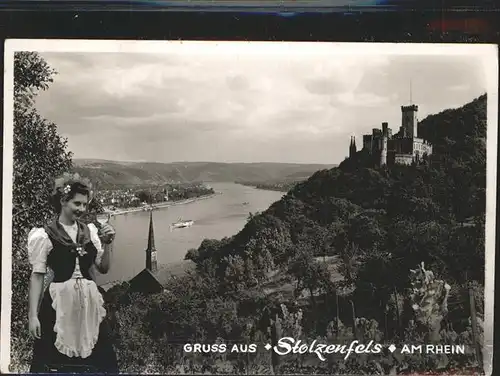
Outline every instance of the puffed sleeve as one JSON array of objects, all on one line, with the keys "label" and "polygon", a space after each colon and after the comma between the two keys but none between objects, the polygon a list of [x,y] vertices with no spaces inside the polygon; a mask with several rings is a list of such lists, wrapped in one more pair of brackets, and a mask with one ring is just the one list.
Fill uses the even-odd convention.
[{"label": "puffed sleeve", "polygon": [[96,226],[92,223],[91,222],[88,226],[90,234],[90,237],[93,244],[97,250],[97,254],[95,262],[96,265],[100,265],[102,257],[104,251],[102,245],[102,244],[98,235],[98,230]]},{"label": "puffed sleeve", "polygon": [[52,244],[46,232],[43,228],[33,228],[28,235],[28,240],[27,244],[28,256],[29,261],[32,266],[32,272],[37,273],[47,273],[47,267],[46,263],[48,255],[52,249]]}]

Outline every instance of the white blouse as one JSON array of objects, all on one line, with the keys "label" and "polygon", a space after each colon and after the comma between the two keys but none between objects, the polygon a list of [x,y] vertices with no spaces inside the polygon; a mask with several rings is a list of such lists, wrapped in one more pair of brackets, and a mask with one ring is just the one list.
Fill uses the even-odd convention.
[{"label": "white blouse", "polygon": [[[57,333],[55,345],[58,351],[69,357],[80,357],[85,358],[90,356],[99,336],[99,327],[106,314],[106,310],[103,306],[104,302],[95,282],[84,278],[81,274],[78,257],[77,257],[74,271],[71,279],[63,282],[52,282],[49,286],[49,292],[52,299],[52,307],[56,313],[56,322],[53,330]],[[44,228],[33,228],[28,235],[28,257],[34,273],[47,273],[47,257],[52,250],[53,246]],[[98,228],[93,224],[88,225],[91,241],[98,251],[95,262],[98,266],[101,262],[103,251],[102,245],[98,235]],[[72,240],[76,242],[78,228],[76,223],[70,226],[60,223]]]}]

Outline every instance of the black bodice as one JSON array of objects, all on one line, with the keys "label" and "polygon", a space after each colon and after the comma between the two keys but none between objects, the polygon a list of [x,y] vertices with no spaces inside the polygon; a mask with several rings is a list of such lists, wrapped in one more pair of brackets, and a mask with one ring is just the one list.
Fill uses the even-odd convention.
[{"label": "black bodice", "polygon": [[[83,277],[89,280],[92,279],[89,271],[95,261],[97,254],[97,250],[91,240],[80,246],[85,250],[85,254],[81,256],[78,252],[76,243],[72,246],[65,245],[60,242],[54,237],[49,234],[49,238],[53,246],[53,248],[47,258],[47,264],[54,272],[54,277],[53,282],[63,282],[71,279],[76,263],[76,259],[78,256],[80,270]],[[85,230],[88,231],[88,229],[85,225]],[[82,237],[77,235],[77,239]]]}]

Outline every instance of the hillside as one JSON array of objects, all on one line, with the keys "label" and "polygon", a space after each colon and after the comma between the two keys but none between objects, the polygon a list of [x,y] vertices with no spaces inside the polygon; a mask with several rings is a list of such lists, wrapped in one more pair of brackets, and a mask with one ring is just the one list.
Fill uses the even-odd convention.
[{"label": "hillside", "polygon": [[[355,164],[343,163],[337,168],[319,170],[304,182],[299,183],[265,212],[251,214],[243,230],[231,237],[219,240],[205,239],[198,248],[187,251],[186,259],[194,262],[195,270],[168,283],[165,293],[151,296],[127,295],[126,285],[113,288],[108,295],[110,311],[120,317],[115,335],[123,365],[127,370],[140,371],[147,367],[142,364],[154,354],[159,360],[154,366],[158,373],[171,373],[171,364],[182,364],[180,373],[215,373],[280,374],[419,374],[439,369],[446,374],[468,374],[464,370],[476,366],[474,352],[452,359],[443,355],[414,354],[411,358],[379,354],[346,358],[333,354],[322,362],[313,354],[288,354],[286,358],[274,357],[268,351],[238,358],[202,357],[193,362],[189,355],[179,353],[173,343],[214,343],[221,338],[230,343],[269,343],[285,335],[309,343],[314,342],[348,344],[355,340],[362,342],[428,344],[461,344],[471,349],[470,298],[475,302],[480,337],[484,331],[484,280],[485,158],[484,137],[486,130],[486,95],[462,107],[434,115],[422,121],[421,129],[432,137],[436,145],[435,163],[419,166],[396,166],[378,169],[363,164],[361,158]],[[431,284],[424,283],[423,275],[429,278],[429,269],[436,278]]]},{"label": "hillside", "polygon": [[90,178],[102,187],[127,186],[139,185],[160,184],[168,182],[227,182],[240,181],[256,183],[271,181],[287,181],[298,176],[303,178],[311,175],[316,171],[332,167],[334,165],[270,163],[230,163],[196,162],[157,163],[147,162],[124,162],[100,160],[75,159],[74,164],[74,170]]}]

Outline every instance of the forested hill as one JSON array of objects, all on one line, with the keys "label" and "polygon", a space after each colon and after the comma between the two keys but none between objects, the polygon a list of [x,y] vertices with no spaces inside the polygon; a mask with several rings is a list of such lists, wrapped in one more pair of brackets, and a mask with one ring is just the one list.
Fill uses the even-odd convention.
[{"label": "forested hill", "polygon": [[107,187],[161,184],[175,182],[185,183],[194,182],[225,182],[242,181],[256,183],[271,181],[281,181],[297,175],[302,176],[309,176],[317,170],[333,167],[333,165],[280,163],[226,163],[204,162],[183,162],[165,163],[143,162],[129,162],[76,159],[74,163],[74,170],[88,177],[93,181],[98,183],[100,187]]},{"label": "forested hill", "polygon": [[[486,107],[486,94],[461,107],[427,117],[419,124],[419,132],[435,144],[434,162],[423,166],[397,166],[381,169],[343,163],[337,168],[319,171],[306,181],[299,184],[262,214],[252,215],[244,229],[232,238],[219,241],[212,240],[203,242],[199,249],[190,251],[187,257],[197,263],[200,270],[215,269],[220,277],[224,278],[237,262],[260,269],[270,270],[275,266],[287,268],[302,257],[323,256],[341,256],[347,261],[345,277],[353,284],[372,283],[375,289],[386,285],[387,271],[392,270],[394,284],[402,288],[406,286],[409,270],[422,261],[449,280],[463,283],[466,278],[482,282],[484,277],[484,239],[486,167],[485,163]],[[225,281],[232,284],[244,281]]]},{"label": "forested hill", "polygon": [[429,116],[419,123],[418,128],[419,136],[430,141],[433,145],[433,150],[436,155],[442,158],[447,158],[457,162],[461,160],[468,163],[477,163],[478,166],[484,164],[486,147],[486,126],[487,98],[485,94],[458,109],[452,109],[446,110],[438,114]]}]

